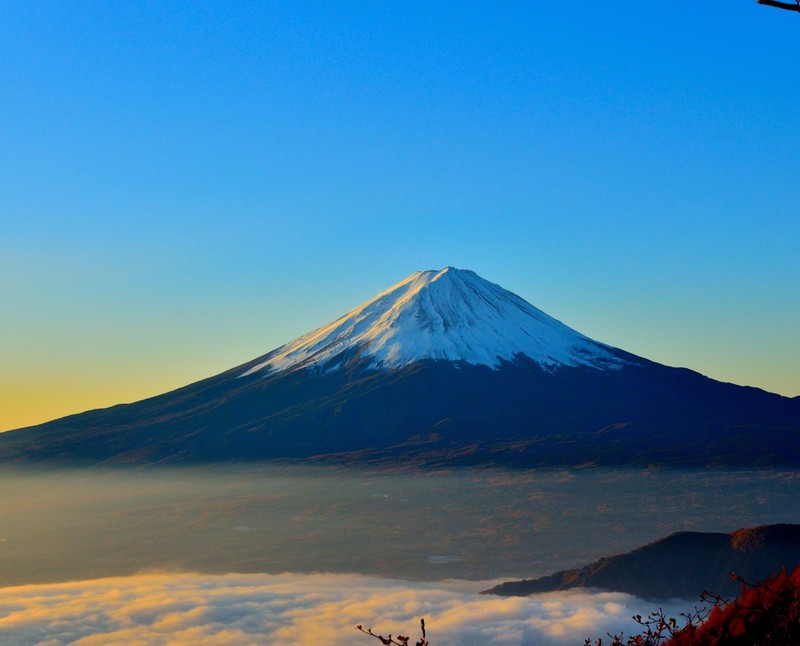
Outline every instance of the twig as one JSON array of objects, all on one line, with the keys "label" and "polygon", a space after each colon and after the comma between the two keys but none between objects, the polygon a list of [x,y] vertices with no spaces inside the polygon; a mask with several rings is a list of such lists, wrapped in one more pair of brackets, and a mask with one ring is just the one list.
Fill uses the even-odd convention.
[{"label": "twig", "polygon": [[[387,637],[374,633],[370,627],[366,629],[360,624],[355,627],[363,633],[373,637],[377,639],[386,646],[409,646],[410,637],[401,635],[394,637],[390,634]],[[429,646],[429,643],[426,638],[425,621],[423,617],[420,621],[421,627],[421,636],[420,640],[416,642],[414,646]]]},{"label": "twig", "polygon": [[777,0],[757,0],[758,3],[764,5],[792,11],[800,12],[800,0],[796,0],[794,4],[786,2],[782,2]]}]

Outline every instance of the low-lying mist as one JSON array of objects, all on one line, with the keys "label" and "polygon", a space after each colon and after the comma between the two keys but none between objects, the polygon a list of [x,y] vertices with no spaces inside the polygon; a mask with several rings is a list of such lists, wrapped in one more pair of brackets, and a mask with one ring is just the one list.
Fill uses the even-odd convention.
[{"label": "low-lying mist", "polygon": [[533,577],[584,564],[604,555],[625,551],[678,530],[721,531],[766,523],[798,522],[797,501],[800,496],[800,475],[794,472],[759,471],[555,470],[524,471],[470,470],[386,474],[374,471],[318,467],[263,466],[124,470],[4,471],[0,476],[0,586],[75,580],[157,571],[187,571],[207,573],[354,573],[420,581],[455,579],[486,580]]},{"label": "low-lying mist", "polygon": [[[519,598],[482,597],[470,591],[464,583],[418,583],[342,574],[230,574],[226,575],[190,574],[166,575],[150,574],[66,583],[0,588],[0,643],[18,646],[76,644],[83,646],[148,644],[237,646],[252,644],[350,646],[377,642],[356,632],[356,623],[372,627],[384,634],[411,634],[413,644],[419,634],[419,618],[425,617],[430,643],[439,646],[483,646],[490,644],[553,646],[578,646],[588,637],[603,637],[610,632],[638,633],[631,615],[648,613],[653,605],[629,595],[610,592],[599,593],[580,590]],[[665,612],[678,616],[686,605],[676,601],[663,605]]]}]

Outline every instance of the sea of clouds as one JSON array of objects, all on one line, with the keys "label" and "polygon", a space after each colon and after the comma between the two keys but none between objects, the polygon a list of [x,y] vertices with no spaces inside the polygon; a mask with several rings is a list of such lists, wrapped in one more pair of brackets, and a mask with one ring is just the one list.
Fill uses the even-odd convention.
[{"label": "sea of clouds", "polygon": [[[0,644],[58,646],[64,644],[95,646],[121,644],[151,645],[266,644],[281,646],[320,644],[331,645],[376,644],[380,642],[357,632],[355,625],[371,626],[376,632],[411,635],[414,641],[419,637],[419,617],[425,618],[432,646],[502,644],[506,645],[581,646],[587,637],[605,637],[608,632],[637,632],[631,617],[655,609],[654,604],[623,593],[579,590],[513,598],[478,595],[482,584],[473,582],[418,583],[346,574],[230,574],[224,575],[155,573],[54,584],[40,584],[0,588]],[[664,609],[674,615],[691,608],[693,603],[673,601]]]}]

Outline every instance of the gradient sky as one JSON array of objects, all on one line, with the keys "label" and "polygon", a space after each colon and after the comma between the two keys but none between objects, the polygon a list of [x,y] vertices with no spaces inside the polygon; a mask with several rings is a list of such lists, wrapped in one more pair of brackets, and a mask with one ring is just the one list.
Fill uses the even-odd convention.
[{"label": "gradient sky", "polygon": [[164,392],[251,359],[338,316],[415,271],[451,265],[474,270],[597,340],[670,365],[688,366],[714,378],[800,396],[800,118],[799,16],[748,1],[734,2],[339,2],[30,2],[4,2],[0,30],[0,430]]}]

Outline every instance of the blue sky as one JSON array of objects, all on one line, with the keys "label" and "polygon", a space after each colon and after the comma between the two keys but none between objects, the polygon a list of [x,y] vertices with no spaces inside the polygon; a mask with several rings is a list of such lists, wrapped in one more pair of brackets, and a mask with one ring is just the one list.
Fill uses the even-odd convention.
[{"label": "blue sky", "polygon": [[591,337],[670,365],[685,365],[715,378],[800,396],[800,184],[795,180],[800,142],[800,69],[797,64],[798,15],[750,3],[624,2],[611,3],[147,2],[12,2],[4,5],[0,25],[0,319],[0,430],[162,392],[246,361],[338,316],[414,271],[452,265],[475,270]]}]

